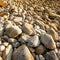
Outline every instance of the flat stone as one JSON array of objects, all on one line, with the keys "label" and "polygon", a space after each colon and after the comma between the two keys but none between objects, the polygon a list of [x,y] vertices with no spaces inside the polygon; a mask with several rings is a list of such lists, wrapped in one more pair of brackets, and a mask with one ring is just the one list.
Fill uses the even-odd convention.
[{"label": "flat stone", "polygon": [[28,42],[28,46],[32,47],[36,47],[39,46],[40,43],[38,35],[36,35],[32,36],[31,38],[29,38],[27,42]]},{"label": "flat stone", "polygon": [[34,35],[35,33],[35,29],[34,31],[33,25],[26,23],[25,23],[22,28],[24,32],[28,34],[29,35]]},{"label": "flat stone", "polygon": [[45,59],[48,60],[59,60],[55,52],[53,51],[49,51],[51,52],[47,52],[45,55]]},{"label": "flat stone", "polygon": [[19,48],[16,48],[18,49],[14,51],[13,55],[12,60],[34,60],[34,58],[30,52],[27,46],[25,45],[20,46]]},{"label": "flat stone", "polygon": [[22,30],[17,26],[12,26],[7,28],[6,29],[6,34],[10,37],[14,38],[21,34],[22,32]]},{"label": "flat stone", "polygon": [[56,47],[56,45],[51,35],[47,34],[41,34],[41,41],[44,45],[46,48],[51,49],[55,49]]}]

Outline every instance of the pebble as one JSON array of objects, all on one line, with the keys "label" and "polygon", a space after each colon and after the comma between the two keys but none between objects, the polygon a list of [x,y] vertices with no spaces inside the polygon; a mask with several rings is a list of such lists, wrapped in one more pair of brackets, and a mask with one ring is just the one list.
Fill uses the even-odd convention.
[{"label": "pebble", "polygon": [[57,55],[59,59],[60,60],[60,51],[58,51]]},{"label": "pebble", "polygon": [[56,45],[59,49],[60,47],[60,42],[57,42]]},{"label": "pebble", "polygon": [[40,43],[38,35],[36,35],[32,36],[32,37],[28,39],[27,44],[28,42],[28,46],[35,47],[39,46]]},{"label": "pebble", "polygon": [[0,50],[1,52],[5,50],[5,46],[4,45],[0,45]]},{"label": "pebble", "polygon": [[4,42],[3,44],[6,48],[9,44],[8,42]]},{"label": "pebble", "polygon": [[34,31],[33,25],[32,25],[28,23],[24,23],[23,28],[22,26],[23,31],[29,35],[34,35],[35,33],[35,29]]},{"label": "pebble", "polygon": [[39,56],[37,54],[36,56],[36,60],[39,60]]},{"label": "pebble", "polygon": [[42,45],[41,45],[36,48],[35,49],[36,54],[43,54],[46,50],[46,48]]},{"label": "pebble", "polygon": [[2,25],[0,21],[0,36],[2,36],[4,31],[4,30],[3,23]]},{"label": "pebble", "polygon": [[11,45],[8,45],[8,46],[4,52],[3,53],[3,60],[11,60],[11,58],[13,50]]},{"label": "pebble", "polygon": [[28,34],[22,33],[21,37],[17,40],[19,41],[22,42],[27,42],[27,41],[30,37]]},{"label": "pebble", "polygon": [[53,28],[49,28],[48,30],[47,28],[47,33],[51,35],[55,41],[57,41],[59,37],[58,38],[58,34]]},{"label": "pebble", "polygon": [[10,37],[14,38],[21,34],[22,32],[22,30],[17,26],[12,26],[6,29],[6,34]]},{"label": "pebble", "polygon": [[53,51],[49,51],[51,52],[47,52],[45,55],[45,59],[48,60],[59,60],[55,52]]},{"label": "pebble", "polygon": [[45,57],[44,59],[43,55],[40,54],[39,56],[39,60],[45,60]]},{"label": "pebble", "polygon": [[41,34],[41,41],[44,45],[46,48],[51,49],[55,49],[56,48],[56,44],[55,44],[54,40],[51,35],[47,34]]}]

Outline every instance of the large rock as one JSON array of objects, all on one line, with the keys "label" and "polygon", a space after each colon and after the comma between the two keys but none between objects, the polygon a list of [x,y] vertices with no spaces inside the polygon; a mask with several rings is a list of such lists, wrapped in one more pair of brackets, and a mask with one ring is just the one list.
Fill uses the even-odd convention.
[{"label": "large rock", "polygon": [[11,26],[7,28],[6,29],[6,34],[10,37],[14,38],[21,34],[22,32],[22,30],[17,26]]},{"label": "large rock", "polygon": [[45,59],[48,60],[59,60],[55,52],[53,51],[49,51],[51,52],[47,52],[45,55]]},{"label": "large rock", "polygon": [[46,48],[51,49],[55,49],[56,47],[55,43],[51,35],[47,34],[41,34],[41,41],[44,45]]},{"label": "large rock", "polygon": [[14,51],[13,55],[12,60],[34,60],[34,58],[30,52],[27,46],[25,45],[20,46],[19,49],[18,47],[16,51]]},{"label": "large rock", "polygon": [[33,25],[26,23],[25,23],[22,28],[24,32],[28,34],[29,35],[34,35],[35,33],[35,29],[34,31]]},{"label": "large rock", "polygon": [[48,30],[47,28],[47,33],[51,35],[56,42],[59,38],[58,35],[58,34],[53,28],[49,28]]},{"label": "large rock", "polygon": [[31,38],[29,38],[27,42],[28,42],[28,46],[32,47],[36,47],[39,46],[40,43],[38,35],[36,35],[32,36]]},{"label": "large rock", "polygon": [[11,45],[9,45],[3,53],[3,59],[6,60],[11,60],[13,50]]}]

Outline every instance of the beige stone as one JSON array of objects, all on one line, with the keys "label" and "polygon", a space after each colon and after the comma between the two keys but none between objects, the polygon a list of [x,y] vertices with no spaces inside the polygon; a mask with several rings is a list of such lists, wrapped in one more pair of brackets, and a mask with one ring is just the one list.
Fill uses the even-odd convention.
[{"label": "beige stone", "polygon": [[13,55],[12,60],[34,60],[34,58],[30,52],[27,46],[25,45],[20,46],[16,51],[14,51]]}]

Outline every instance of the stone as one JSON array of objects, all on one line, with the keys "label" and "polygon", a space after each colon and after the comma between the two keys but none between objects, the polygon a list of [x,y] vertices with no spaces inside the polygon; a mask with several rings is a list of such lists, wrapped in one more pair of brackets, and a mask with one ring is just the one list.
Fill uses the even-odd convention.
[{"label": "stone", "polygon": [[36,54],[43,54],[46,50],[46,48],[42,45],[41,45],[36,48],[35,49]]},{"label": "stone", "polygon": [[44,59],[43,55],[40,54],[39,56],[39,60],[45,60],[45,57]]},{"label": "stone", "polygon": [[28,34],[22,33],[22,35],[18,40],[18,41],[23,42],[27,42],[27,41],[30,37]]},{"label": "stone", "polygon": [[2,23],[0,21],[0,36],[2,36],[4,32],[4,28]]},{"label": "stone", "polygon": [[16,48],[20,46],[20,43],[18,42],[13,42],[12,45],[15,49]]},{"label": "stone", "polygon": [[14,48],[18,47],[20,44],[17,40],[13,38],[9,38],[9,43],[11,43]]},{"label": "stone", "polygon": [[27,42],[28,46],[32,47],[36,47],[39,46],[40,43],[38,35],[36,35],[32,36],[31,38],[29,38]]},{"label": "stone", "polygon": [[60,50],[57,54],[57,55],[59,59],[60,60]]},{"label": "stone", "polygon": [[9,38],[8,42],[11,43],[17,42],[17,40],[13,38]]},{"label": "stone", "polygon": [[36,56],[36,60],[39,60],[39,56],[37,54]]},{"label": "stone", "polygon": [[4,60],[3,59],[0,55],[0,60]]},{"label": "stone", "polygon": [[47,52],[45,55],[45,59],[48,60],[59,60],[55,52],[53,51],[49,51],[51,52]]},{"label": "stone", "polygon": [[0,41],[0,46],[2,43],[2,41]]},{"label": "stone", "polygon": [[33,25],[29,24],[30,23],[25,23],[22,28],[24,32],[28,34],[29,35],[34,35],[35,33],[35,29],[34,31]]},{"label": "stone", "polygon": [[40,34],[43,33],[43,34],[46,33],[45,30],[41,29],[40,28],[38,25],[35,25],[34,30],[35,28],[36,32]]},{"label": "stone", "polygon": [[5,46],[4,45],[0,45],[0,50],[1,52],[5,50]]},{"label": "stone", "polygon": [[8,42],[4,42],[3,44],[6,48],[9,44]]},{"label": "stone", "polygon": [[22,17],[15,17],[13,21],[17,24],[15,25],[19,25],[22,21]]},{"label": "stone", "polygon": [[27,46],[25,45],[23,45],[21,46],[14,51],[13,54],[12,60],[34,60],[34,58],[30,52]]},{"label": "stone", "polygon": [[22,32],[22,30],[17,26],[12,26],[7,28],[6,29],[6,34],[10,37],[14,38],[21,34]]},{"label": "stone", "polygon": [[56,44],[55,44],[54,40],[51,35],[47,34],[41,34],[41,41],[44,45],[46,48],[51,49],[55,49],[56,48]]},{"label": "stone", "polygon": [[41,29],[45,30],[45,25],[43,21],[37,20],[36,19],[36,24],[40,26],[40,30]]},{"label": "stone", "polygon": [[60,42],[57,42],[56,44],[57,48],[60,48]]},{"label": "stone", "polygon": [[11,58],[13,50],[11,45],[9,45],[3,53],[3,60],[11,60]]},{"label": "stone", "polygon": [[4,35],[3,37],[2,35],[2,39],[5,43],[6,40],[6,43],[9,39],[10,38],[6,35]]},{"label": "stone", "polygon": [[56,42],[59,38],[58,34],[53,28],[49,28],[48,30],[47,28],[47,33],[51,35]]}]

